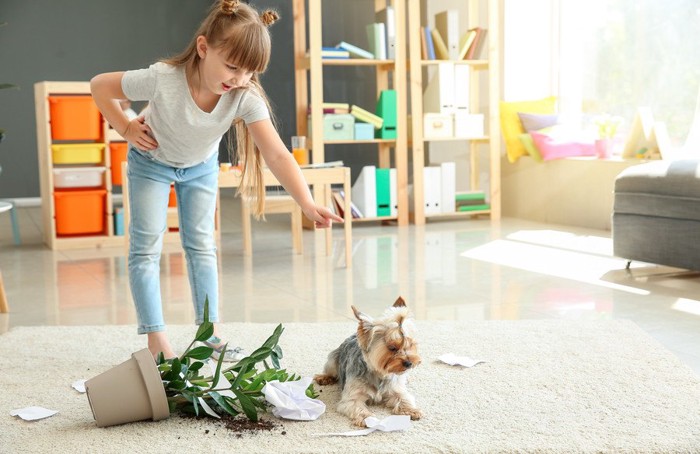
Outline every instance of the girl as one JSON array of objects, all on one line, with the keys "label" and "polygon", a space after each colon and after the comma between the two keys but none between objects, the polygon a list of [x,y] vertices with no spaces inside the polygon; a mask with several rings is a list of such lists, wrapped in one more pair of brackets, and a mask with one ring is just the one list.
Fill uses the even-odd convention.
[{"label": "girl", "polygon": [[[161,351],[166,358],[176,356],[165,332],[160,293],[159,264],[166,219],[170,183],[175,182],[182,243],[186,256],[197,324],[202,324],[204,300],[209,299],[209,320],[218,323],[218,276],[214,230],[215,207],[218,188],[218,147],[223,134],[234,124],[236,129],[237,151],[243,166],[243,182],[239,191],[245,199],[255,199],[254,213],[260,217],[264,208],[261,154],[270,169],[317,227],[329,227],[332,221],[343,221],[328,209],[315,204],[299,168],[280,138],[271,121],[269,104],[257,76],[267,68],[271,51],[270,36],[267,27],[278,19],[277,13],[267,10],[261,16],[251,7],[236,0],[217,0],[187,48],[181,54],[140,70],[99,74],[90,81],[93,99],[108,122],[129,142],[128,165],[129,202],[131,207],[130,242],[128,265],[130,285],[138,316],[138,334],[148,334],[148,347],[155,358]],[[148,101],[148,107],[142,115],[130,121],[120,107],[119,100],[124,98],[134,101]],[[225,350],[215,328],[215,335],[206,343],[228,360],[235,361],[244,357],[240,348]]]}]

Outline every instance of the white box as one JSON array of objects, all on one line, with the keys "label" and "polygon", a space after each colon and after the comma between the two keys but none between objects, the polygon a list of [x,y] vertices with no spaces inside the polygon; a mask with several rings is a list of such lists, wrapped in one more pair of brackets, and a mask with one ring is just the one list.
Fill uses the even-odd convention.
[{"label": "white box", "polygon": [[454,136],[467,138],[484,137],[484,114],[472,114],[459,112],[454,114]]},{"label": "white box", "polygon": [[103,187],[105,167],[68,167],[64,168],[53,168],[54,180],[54,188],[60,188],[95,187]]},{"label": "white box", "polygon": [[426,140],[438,138],[449,138],[453,137],[453,117],[449,114],[429,113],[425,113],[423,125],[424,129],[423,134]]}]

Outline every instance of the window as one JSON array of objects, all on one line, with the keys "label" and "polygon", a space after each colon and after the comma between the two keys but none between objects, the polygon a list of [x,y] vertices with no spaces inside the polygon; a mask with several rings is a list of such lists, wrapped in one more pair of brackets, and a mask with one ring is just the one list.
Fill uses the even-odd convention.
[{"label": "window", "polygon": [[[558,87],[562,111],[583,113],[584,118],[604,113],[622,116],[628,128],[631,124],[638,106],[651,107],[655,120],[665,122],[673,145],[680,146],[686,141],[700,100],[700,7],[697,0],[589,0],[585,2],[559,0],[559,74]],[[694,134],[700,134],[700,112],[698,112],[698,130]]]}]

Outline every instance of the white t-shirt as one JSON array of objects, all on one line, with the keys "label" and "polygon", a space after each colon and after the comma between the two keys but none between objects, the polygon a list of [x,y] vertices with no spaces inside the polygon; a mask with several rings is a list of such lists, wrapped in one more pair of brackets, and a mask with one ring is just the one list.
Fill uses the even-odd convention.
[{"label": "white t-shirt", "polygon": [[204,112],[195,103],[191,96],[187,83],[184,66],[178,67],[159,62],[146,69],[126,71],[122,79],[122,89],[127,98],[133,101],[149,101],[148,105],[144,112],[146,121],[159,145],[155,150],[147,151],[156,160],[172,167],[184,168],[203,163],[217,153],[222,136],[227,132],[235,118],[242,118],[246,124],[270,118],[270,114],[264,101],[254,89],[233,89],[223,94],[211,113]]}]

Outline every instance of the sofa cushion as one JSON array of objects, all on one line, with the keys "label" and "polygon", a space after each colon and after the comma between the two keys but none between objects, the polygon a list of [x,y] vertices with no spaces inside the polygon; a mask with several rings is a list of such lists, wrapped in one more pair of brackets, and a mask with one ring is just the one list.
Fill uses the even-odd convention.
[{"label": "sofa cushion", "polygon": [[666,161],[661,160],[633,166],[626,169],[619,174],[615,181],[614,213],[619,214],[628,214],[694,220],[700,221],[700,160],[688,160]]}]

